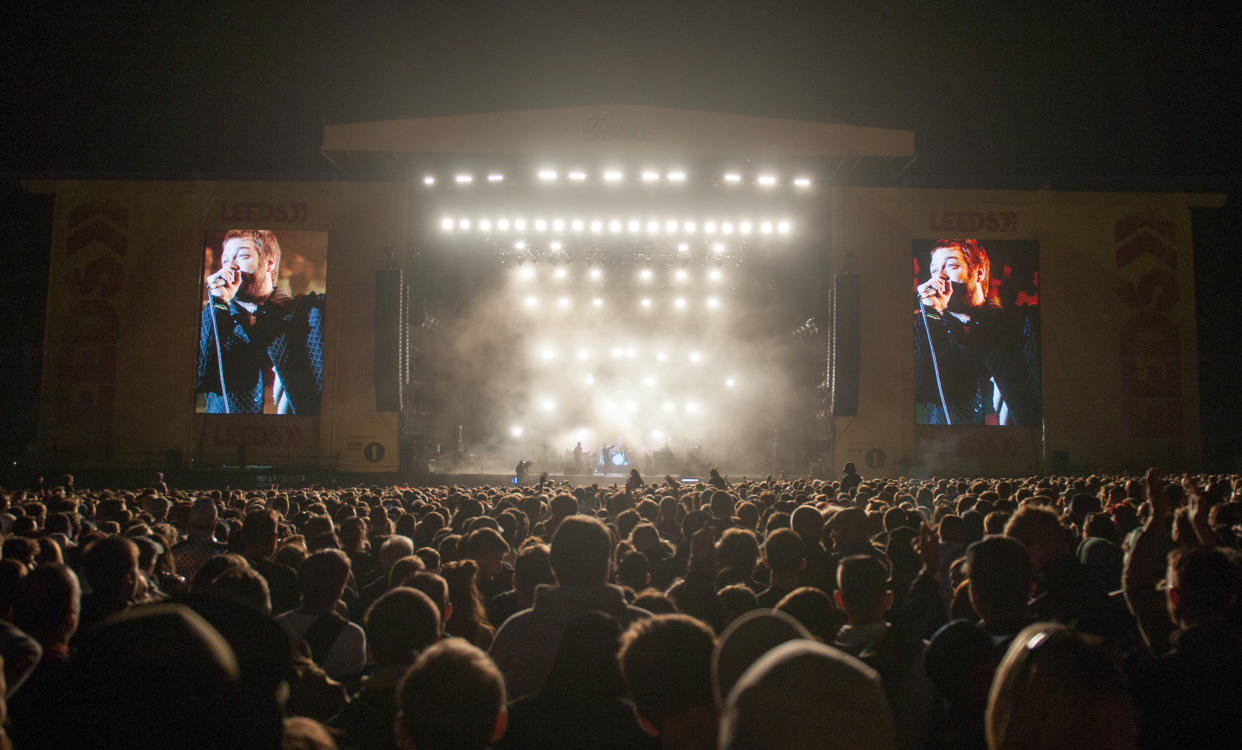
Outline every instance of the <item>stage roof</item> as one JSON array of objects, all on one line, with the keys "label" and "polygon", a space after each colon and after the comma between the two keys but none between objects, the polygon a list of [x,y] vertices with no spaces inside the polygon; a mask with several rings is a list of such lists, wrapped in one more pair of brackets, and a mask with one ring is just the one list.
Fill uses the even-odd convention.
[{"label": "stage roof", "polygon": [[324,152],[385,152],[391,154],[490,154],[624,158],[628,156],[683,158],[730,156],[772,159],[803,157],[914,157],[914,133],[908,131],[636,105],[611,104],[334,125],[324,127]]}]

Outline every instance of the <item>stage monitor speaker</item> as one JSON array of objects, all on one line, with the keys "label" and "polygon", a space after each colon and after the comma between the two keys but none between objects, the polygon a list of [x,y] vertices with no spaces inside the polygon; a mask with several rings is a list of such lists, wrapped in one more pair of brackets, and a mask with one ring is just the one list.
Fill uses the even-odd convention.
[{"label": "stage monitor speaker", "polygon": [[401,347],[400,334],[401,330],[400,315],[401,271],[394,269],[384,269],[376,272],[374,338],[374,389],[376,410],[383,412],[400,411],[399,379],[400,368],[399,359]]},{"label": "stage monitor speaker", "polygon": [[861,342],[860,321],[861,287],[859,275],[850,273],[839,273],[834,278],[834,302],[832,350],[833,415],[838,416],[857,416],[859,399]]}]

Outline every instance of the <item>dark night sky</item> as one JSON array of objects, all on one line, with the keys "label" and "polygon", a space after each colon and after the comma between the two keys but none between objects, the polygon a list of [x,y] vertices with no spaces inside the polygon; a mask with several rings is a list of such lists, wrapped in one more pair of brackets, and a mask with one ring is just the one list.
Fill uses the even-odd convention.
[{"label": "dark night sky", "polygon": [[[1231,194],[1231,208],[1204,222],[1197,264],[1239,263],[1227,241],[1238,226],[1242,171],[1242,46],[1235,41],[1242,19],[1237,3],[1072,2],[988,3],[673,2],[459,2],[379,3],[204,3],[8,3],[4,15],[0,172],[5,178],[5,236],[38,234],[40,208],[18,194],[13,180],[29,176],[327,178],[338,177],[318,153],[323,124],[606,102],[646,104],[913,130],[919,159],[908,176],[912,184],[1209,191]],[[30,268],[3,278],[4,316],[42,316],[47,237],[7,243],[5,264]],[[4,337],[4,381],[11,382],[15,358],[30,357],[30,333]],[[1205,369],[1235,341],[1230,338],[1200,342]],[[1200,317],[1239,316],[1223,303],[1203,310]],[[1239,358],[1215,363],[1236,370]],[[1230,398],[1234,423],[1242,411]]]}]

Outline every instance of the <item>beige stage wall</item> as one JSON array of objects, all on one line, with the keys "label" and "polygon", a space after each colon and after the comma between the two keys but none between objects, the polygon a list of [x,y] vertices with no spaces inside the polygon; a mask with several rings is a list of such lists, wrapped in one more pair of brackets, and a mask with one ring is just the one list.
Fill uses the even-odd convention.
[{"label": "beige stage wall", "polygon": [[[826,198],[833,234],[824,269],[842,269],[846,251],[862,284],[859,416],[836,419],[835,462],[855,461],[865,474],[1002,473],[1130,467],[1156,463],[1172,468],[1197,465],[1200,453],[1191,230],[1187,195],[1171,195],[834,188]],[[187,465],[236,464],[242,444],[247,463],[382,472],[397,467],[397,415],[374,410],[374,280],[389,248],[399,253],[408,239],[408,183],[54,182],[56,196],[39,440],[40,460],[75,465],[162,466],[172,451]],[[913,399],[911,252],[914,240],[944,237],[1031,240],[1038,242],[1044,424],[1042,428],[916,426]],[[193,385],[197,344],[203,239],[207,231],[245,227],[327,232],[324,399],[319,417],[195,415]]]},{"label": "beige stage wall", "polygon": [[[1158,464],[1174,469],[1197,466],[1200,456],[1198,373],[1190,218],[1187,195],[883,189],[838,189],[833,191],[833,268],[841,268],[847,250],[861,282],[861,380],[858,416],[836,419],[836,462],[853,461],[872,475],[947,473],[1011,474],[1129,468]],[[936,426],[914,424],[911,249],[914,239],[963,238],[1038,241],[1038,287],[1042,334],[1043,428]]]},{"label": "beige stage wall", "polygon": [[[394,470],[398,464],[397,414],[376,412],[374,394],[374,320],[375,272],[383,267],[387,248],[399,256],[406,241],[408,185],[402,183],[94,182],[61,181],[53,184],[56,195],[39,439],[40,460],[78,466],[163,466],[171,458],[193,466],[245,464],[369,471]],[[231,415],[196,414],[194,387],[205,232],[234,228],[324,232],[327,236],[325,347],[322,408],[319,416]]]}]

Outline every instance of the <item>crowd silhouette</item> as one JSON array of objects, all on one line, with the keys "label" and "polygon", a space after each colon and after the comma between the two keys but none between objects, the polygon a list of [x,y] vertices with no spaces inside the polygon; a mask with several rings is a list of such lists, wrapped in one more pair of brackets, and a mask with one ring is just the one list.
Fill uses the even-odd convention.
[{"label": "crowd silhouette", "polygon": [[254,748],[829,748],[906,749],[1235,748],[1242,734],[1242,477],[1119,475],[907,479],[859,477],[851,468],[844,481],[775,478],[644,484],[636,475],[622,488],[541,481],[521,486],[322,487],[220,490],[75,488],[72,480],[38,490],[0,489],[0,655],[3,659],[4,748]]}]

